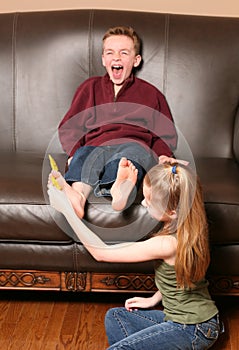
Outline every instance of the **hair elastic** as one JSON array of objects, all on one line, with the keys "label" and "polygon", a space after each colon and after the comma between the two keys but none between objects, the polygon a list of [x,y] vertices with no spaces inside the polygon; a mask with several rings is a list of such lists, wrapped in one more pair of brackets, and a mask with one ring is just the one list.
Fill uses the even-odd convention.
[{"label": "hair elastic", "polygon": [[172,168],[172,172],[174,175],[178,172],[176,171],[177,165],[174,165]]}]

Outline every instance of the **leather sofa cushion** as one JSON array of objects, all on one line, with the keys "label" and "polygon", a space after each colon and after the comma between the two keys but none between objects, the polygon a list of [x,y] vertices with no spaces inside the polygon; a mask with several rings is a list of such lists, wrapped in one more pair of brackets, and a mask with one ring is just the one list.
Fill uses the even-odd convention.
[{"label": "leather sofa cushion", "polygon": [[[64,244],[71,241],[70,237],[63,232],[67,232],[72,238],[77,239],[62,216],[54,211],[47,203],[46,184],[50,166],[46,170],[43,166],[44,157],[34,153],[0,153],[1,172],[0,177],[1,188],[0,207],[0,241],[11,241],[16,242],[27,241],[55,243],[56,242]],[[214,243],[220,244],[227,243],[238,243],[239,239],[236,234],[237,230],[239,197],[238,174],[238,165],[229,159],[206,159],[196,161],[196,167],[202,181],[210,228],[210,240]],[[108,198],[101,199],[90,196],[85,219],[85,223],[103,239],[108,242],[114,242],[140,239],[159,228],[156,222],[151,218],[140,204],[141,198],[139,194],[134,204],[124,212],[119,213],[112,211]]]},{"label": "leather sofa cushion", "polygon": [[[52,244],[57,243],[64,243],[72,241],[69,235],[77,241],[77,238],[72,231],[63,216],[49,206],[47,192],[47,180],[50,169],[49,162],[44,157],[34,153],[0,153],[0,162],[2,166],[2,170],[0,176],[1,189],[0,206],[0,241],[23,242],[21,241],[48,243]],[[103,239],[108,242],[115,242],[127,240],[137,240],[141,238],[152,231],[159,224],[150,217],[144,208],[137,202],[127,210],[121,213],[112,211],[109,201],[104,198],[97,203],[93,195],[89,199],[88,209],[87,207],[88,214],[84,222],[89,226]],[[45,162],[49,165],[44,167]],[[68,232],[67,236],[64,232]]]}]

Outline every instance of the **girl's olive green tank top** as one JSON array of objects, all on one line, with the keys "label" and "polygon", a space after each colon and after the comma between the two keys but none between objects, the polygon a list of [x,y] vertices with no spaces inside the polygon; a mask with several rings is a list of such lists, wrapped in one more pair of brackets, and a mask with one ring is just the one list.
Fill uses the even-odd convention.
[{"label": "girl's olive green tank top", "polygon": [[214,302],[211,298],[208,289],[208,283],[206,279],[204,279],[195,285],[195,287],[191,289],[181,289],[177,288],[176,275],[174,266],[168,264],[161,260],[157,260],[155,267],[155,282],[163,297],[162,301],[163,307],[164,305],[165,320],[171,320],[175,322],[186,324],[194,324],[203,322],[211,318],[219,312]]}]

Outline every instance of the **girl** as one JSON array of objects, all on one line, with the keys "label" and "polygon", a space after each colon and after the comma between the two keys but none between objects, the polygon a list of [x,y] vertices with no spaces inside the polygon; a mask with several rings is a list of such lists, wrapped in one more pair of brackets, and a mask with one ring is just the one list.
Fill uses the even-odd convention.
[{"label": "girl", "polygon": [[[143,187],[144,198],[142,205],[147,209],[151,216],[163,222],[163,227],[159,233],[144,241],[118,244],[113,246],[108,246],[83,224],[72,208],[64,193],[64,179],[58,172],[51,173],[57,180],[63,188],[62,192],[49,183],[48,188],[51,205],[64,214],[66,218],[82,242],[97,261],[129,263],[155,260],[155,281],[158,291],[152,296],[148,298],[137,297],[126,300],[124,307],[110,309],[106,314],[105,321],[106,332],[110,346],[108,350],[119,349],[171,349],[208,349],[214,344],[220,332],[220,328],[218,310],[209,294],[205,274],[209,264],[209,250],[207,224],[200,183],[196,175],[188,167],[181,164],[166,164],[155,165],[145,176]],[[137,171],[132,163],[128,160],[127,174]],[[164,311],[150,309],[162,301]]]}]

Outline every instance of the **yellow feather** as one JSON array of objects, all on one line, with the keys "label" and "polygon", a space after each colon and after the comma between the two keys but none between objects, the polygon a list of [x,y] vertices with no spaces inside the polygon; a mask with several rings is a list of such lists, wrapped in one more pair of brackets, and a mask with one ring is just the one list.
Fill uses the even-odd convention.
[{"label": "yellow feather", "polygon": [[[49,154],[50,165],[51,165],[52,170],[58,171],[58,167],[53,157]],[[55,177],[52,174],[51,179],[53,186],[55,186],[57,189],[62,190],[62,189]]]},{"label": "yellow feather", "polygon": [[51,165],[52,170],[58,171],[58,167],[53,157],[49,154],[50,165]]}]

